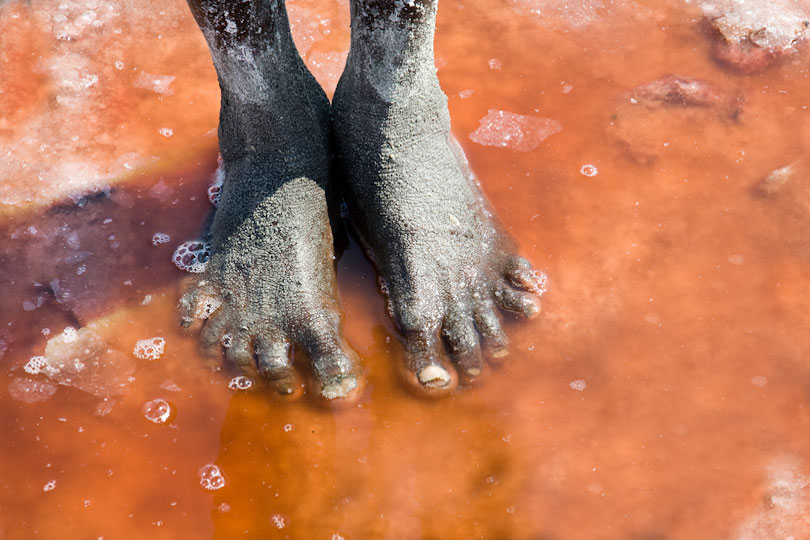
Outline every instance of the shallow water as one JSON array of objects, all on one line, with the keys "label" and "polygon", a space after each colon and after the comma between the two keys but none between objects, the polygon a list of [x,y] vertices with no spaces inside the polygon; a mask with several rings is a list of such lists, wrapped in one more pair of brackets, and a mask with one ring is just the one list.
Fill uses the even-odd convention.
[{"label": "shallow water", "polygon": [[[761,539],[810,537],[810,333],[809,55],[802,47],[759,73],[742,75],[712,60],[712,39],[696,2],[619,1],[531,2],[441,1],[436,47],[440,81],[449,98],[453,127],[497,212],[528,258],[551,278],[541,317],[531,322],[508,320],[513,353],[480,384],[440,401],[420,401],[400,388],[392,367],[399,348],[372,270],[354,243],[344,253],[337,267],[348,340],[363,359],[369,386],[357,407],[332,411],[306,401],[284,403],[260,387],[230,390],[231,370],[211,371],[176,325],[175,306],[184,275],[168,261],[175,245],[194,236],[209,207],[204,191],[216,166],[217,83],[203,41],[183,3],[68,1],[60,5],[31,0],[31,6],[6,1],[0,11],[0,408],[0,538],[149,538],[452,539]],[[300,0],[289,3],[297,40],[308,64],[331,93],[348,47],[348,11],[343,2]],[[81,329],[73,347],[47,353],[82,362],[56,384],[22,368],[67,327]],[[707,82],[700,105],[666,102],[645,85],[670,75]],[[134,358],[136,341],[165,338],[165,352],[156,360]],[[214,464],[224,477],[224,486],[210,492],[200,485],[201,468]],[[785,183],[760,184],[773,170],[789,165]],[[167,401],[167,409],[143,408],[155,398]],[[155,247],[151,238],[160,231],[172,239]],[[208,468],[209,487],[221,485]]]}]

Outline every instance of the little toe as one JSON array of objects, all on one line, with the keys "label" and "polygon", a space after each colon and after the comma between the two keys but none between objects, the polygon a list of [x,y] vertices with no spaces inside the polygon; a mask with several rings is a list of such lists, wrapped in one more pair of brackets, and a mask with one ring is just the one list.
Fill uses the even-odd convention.
[{"label": "little toe", "polygon": [[193,288],[181,297],[178,303],[178,310],[180,317],[180,324],[183,328],[193,330],[192,326],[198,321],[195,316],[198,294],[198,288]]},{"label": "little toe", "polygon": [[254,345],[259,373],[279,395],[290,397],[299,397],[302,391],[301,381],[293,366],[290,356],[290,344],[283,340],[274,340],[266,337],[258,336],[255,341]]},{"label": "little toe", "polygon": [[540,314],[540,306],[539,302],[534,295],[521,291],[516,290],[505,283],[496,284],[493,294],[496,303],[503,309],[521,314],[528,318],[533,318]]},{"label": "little toe", "polygon": [[190,289],[187,293],[182,296],[178,304],[178,308],[180,315],[180,322],[181,326],[187,329],[195,329],[199,327],[202,321],[206,320],[218,310],[222,304],[221,300],[206,281],[201,281]]},{"label": "little toe", "polygon": [[515,287],[519,288],[537,295],[541,295],[545,292],[546,284],[546,278],[544,274],[533,269],[528,260],[520,256],[513,256],[508,260],[504,270],[504,274],[511,284]]},{"label": "little toe", "polygon": [[474,312],[474,320],[479,333],[481,337],[481,347],[484,357],[491,361],[498,361],[508,355],[508,339],[502,328],[501,322],[494,305],[490,300],[477,306]]},{"label": "little toe", "polygon": [[445,318],[442,329],[442,336],[445,342],[448,355],[455,366],[459,377],[464,384],[470,384],[483,373],[484,366],[478,336],[473,325],[472,317],[461,310],[457,310]]}]

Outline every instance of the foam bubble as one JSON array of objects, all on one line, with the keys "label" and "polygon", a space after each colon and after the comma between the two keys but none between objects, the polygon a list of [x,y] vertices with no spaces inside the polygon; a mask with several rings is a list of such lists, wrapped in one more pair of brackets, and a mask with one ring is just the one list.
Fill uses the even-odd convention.
[{"label": "foam bubble", "polygon": [[270,516],[270,522],[278,529],[285,529],[288,525],[288,518],[284,515],[279,513],[275,513]]},{"label": "foam bubble", "polygon": [[205,271],[210,255],[210,244],[202,241],[187,241],[179,245],[172,256],[172,261],[176,266],[182,270],[194,273],[201,273]]},{"label": "foam bubble", "polygon": [[584,164],[580,169],[581,174],[587,177],[593,177],[598,174],[598,170],[596,166],[591,164]]},{"label": "foam bubble", "polygon": [[43,491],[45,492],[49,492],[53,490],[55,488],[56,484],[56,480],[50,480],[50,481],[46,483],[43,487]]},{"label": "foam bubble", "polygon": [[170,241],[170,237],[167,233],[158,232],[153,235],[152,240],[152,244],[156,246],[162,244],[164,244]]},{"label": "foam bubble", "polygon": [[200,486],[206,490],[213,491],[220,489],[225,486],[226,480],[219,467],[214,464],[207,464],[199,469],[200,482]]},{"label": "foam bubble", "polygon": [[48,365],[47,360],[44,356],[32,356],[23,368],[25,372],[33,375],[37,374],[42,373],[44,369]]},{"label": "foam bubble", "polygon": [[218,206],[221,196],[221,192],[224,181],[224,170],[222,157],[218,155],[218,166],[211,180],[211,183],[207,190],[207,195],[209,200],[214,207]]},{"label": "foam bubble", "polygon": [[254,385],[253,380],[245,376],[242,375],[234,377],[229,383],[228,386],[231,390],[238,391],[242,391],[250,389]]},{"label": "foam bubble", "polygon": [[172,136],[173,135],[173,131],[172,129],[167,127],[162,127],[159,131],[160,134],[167,138]]},{"label": "foam bubble", "polygon": [[579,379],[572,381],[568,384],[573,390],[580,391],[580,392],[585,390],[587,386],[586,381],[582,379]]},{"label": "foam bubble", "polygon": [[283,428],[285,432],[291,432],[294,428],[295,427],[291,424],[285,424]]},{"label": "foam bubble", "polygon": [[136,342],[133,353],[136,357],[140,359],[157,360],[162,356],[165,350],[165,339],[161,337],[154,337],[147,339],[143,339]]},{"label": "foam bubble", "polygon": [[222,336],[221,341],[223,347],[227,349],[231,347],[233,338],[232,338],[231,334],[227,333]]},{"label": "foam bubble", "polygon": [[71,343],[76,341],[78,334],[77,330],[72,327],[66,327],[63,331],[62,336],[64,343]]},{"label": "foam bubble", "polygon": [[162,399],[156,399],[146,402],[142,409],[146,419],[153,423],[161,425],[167,423],[173,415],[173,408],[168,402]]}]

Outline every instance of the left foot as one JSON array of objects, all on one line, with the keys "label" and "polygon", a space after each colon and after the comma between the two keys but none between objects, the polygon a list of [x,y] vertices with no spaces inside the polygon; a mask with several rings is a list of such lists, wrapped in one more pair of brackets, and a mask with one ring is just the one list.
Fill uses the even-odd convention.
[{"label": "left foot", "polygon": [[[531,318],[539,313],[539,303],[533,293],[542,293],[542,279],[525,259],[515,254],[513,242],[500,230],[457,141],[451,136],[447,98],[440,89],[433,65],[432,36],[436,1],[395,8],[373,0],[355,0],[352,45],[348,63],[333,100],[333,124],[348,178],[347,196],[356,226],[376,266],[389,303],[389,311],[404,339],[406,380],[425,394],[438,395],[452,391],[459,377],[464,384],[477,379],[485,370],[485,359],[496,359],[507,355],[507,344],[496,306]],[[373,20],[385,20],[385,25],[375,26]],[[453,364],[444,361],[443,349]]]}]

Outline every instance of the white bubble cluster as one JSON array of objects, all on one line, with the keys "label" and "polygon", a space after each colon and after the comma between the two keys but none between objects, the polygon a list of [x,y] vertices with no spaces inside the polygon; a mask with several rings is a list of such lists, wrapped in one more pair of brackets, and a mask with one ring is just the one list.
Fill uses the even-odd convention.
[{"label": "white bubble cluster", "polygon": [[544,294],[548,289],[549,280],[547,275],[544,271],[534,270],[531,273],[533,280],[531,291],[539,296]]},{"label": "white bubble cluster", "polygon": [[572,381],[568,384],[573,390],[580,391],[580,392],[585,390],[587,386],[586,381],[582,379],[579,379]]},{"label": "white bubble cluster", "polygon": [[55,480],[52,480],[48,482],[43,486],[43,491],[46,492],[52,491],[55,488],[56,482]]},{"label": "white bubble cluster", "polygon": [[63,331],[62,336],[64,343],[72,343],[77,339],[78,333],[76,329],[72,327],[66,327]]},{"label": "white bubble cluster", "polygon": [[43,356],[32,356],[23,368],[25,372],[33,375],[38,374],[43,372],[48,365],[47,359]]},{"label": "white bubble cluster", "polygon": [[254,385],[253,380],[245,376],[241,375],[235,377],[229,382],[228,387],[232,390],[237,391],[250,389]]},{"label": "white bubble cluster", "polygon": [[224,177],[225,175],[223,163],[221,156],[218,156],[218,165],[214,175],[213,176],[210,184],[207,190],[208,199],[214,207],[218,206],[221,196],[221,192],[224,181]]},{"label": "white bubble cluster", "polygon": [[155,399],[145,403],[142,410],[146,419],[156,424],[165,424],[171,418],[173,411],[172,406],[166,401],[162,399]]},{"label": "white bubble cluster", "polygon": [[279,513],[275,513],[270,516],[270,520],[273,525],[278,529],[283,529],[287,527],[288,523],[288,518],[284,515]]},{"label": "white bubble cluster", "polygon": [[144,339],[137,341],[134,348],[133,353],[136,357],[140,359],[157,360],[162,356],[165,350],[165,339],[161,337],[153,337],[155,338]]},{"label": "white bubble cluster", "polygon": [[164,244],[170,241],[170,236],[165,233],[158,232],[153,235],[152,240],[152,244],[156,246],[162,244]]},{"label": "white bubble cluster", "polygon": [[172,129],[167,127],[162,127],[159,131],[160,134],[167,138],[172,136],[173,135],[173,131]]},{"label": "white bubble cluster", "polygon": [[172,261],[176,266],[182,270],[194,273],[201,273],[205,271],[210,255],[210,244],[202,241],[187,241],[179,245],[172,256]]},{"label": "white bubble cluster", "polygon": [[199,469],[200,483],[201,487],[209,491],[214,491],[220,489],[225,486],[226,480],[219,467],[214,464],[207,464]]}]

